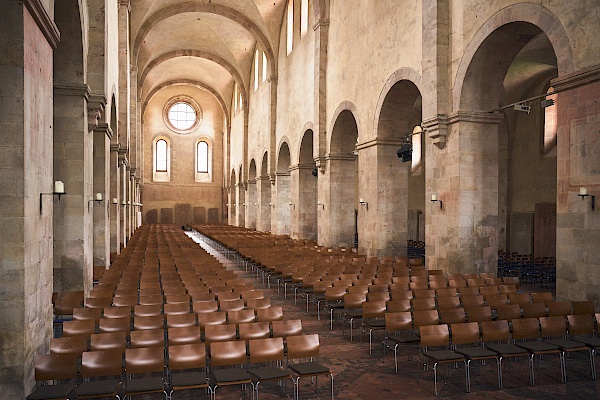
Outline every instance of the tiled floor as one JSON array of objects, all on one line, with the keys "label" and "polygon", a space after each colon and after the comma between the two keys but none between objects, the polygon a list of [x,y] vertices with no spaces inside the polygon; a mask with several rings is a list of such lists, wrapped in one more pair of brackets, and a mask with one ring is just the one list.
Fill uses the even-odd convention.
[{"label": "tiled floor", "polygon": [[[408,348],[401,351],[399,357],[399,374],[394,373],[393,353],[387,351],[385,362],[382,361],[381,333],[374,341],[373,355],[369,355],[367,335],[362,345],[356,329],[354,341],[350,341],[347,326],[346,335],[342,336],[341,321],[335,321],[333,331],[325,320],[318,320],[315,312],[306,313],[305,303],[300,302],[295,306],[293,296],[288,293],[287,299],[274,288],[268,290],[261,282],[250,277],[257,287],[265,289],[273,305],[282,305],[286,319],[302,319],[304,333],[319,333],[321,348],[321,362],[329,366],[335,375],[335,399],[376,400],[415,398],[434,398],[433,370],[424,371],[416,357],[408,361],[409,352],[416,353],[416,348]],[[462,366],[456,369],[450,367],[448,375],[444,367],[439,368],[439,398],[500,399],[532,398],[537,399],[599,399],[597,383],[591,380],[587,353],[568,355],[567,360],[568,384],[561,383],[558,355],[547,355],[535,369],[536,385],[532,387],[529,383],[528,363],[526,359],[505,360],[503,364],[504,390],[498,390],[497,383],[496,363],[488,361],[485,365],[474,363],[471,368],[472,386],[470,394],[465,393],[465,375]],[[320,378],[316,389],[309,379],[301,380],[300,399],[330,399],[330,387],[328,379]],[[292,383],[288,382],[284,392],[274,383],[260,384],[260,398],[264,400],[282,398],[293,398]],[[234,399],[243,398],[239,386],[217,388],[217,399]],[[173,399],[209,398],[203,391],[183,391],[174,393]],[[161,395],[147,396],[143,399],[159,399]],[[230,261],[229,268],[237,268]]]}]

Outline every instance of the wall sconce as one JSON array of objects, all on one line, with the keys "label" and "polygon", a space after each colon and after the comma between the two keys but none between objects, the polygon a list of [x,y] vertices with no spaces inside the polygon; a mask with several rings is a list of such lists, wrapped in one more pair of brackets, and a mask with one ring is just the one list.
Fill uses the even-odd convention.
[{"label": "wall sconce", "polygon": [[437,202],[439,201],[440,209],[442,209],[442,204],[443,206],[442,200],[439,200],[438,199],[436,194],[432,194],[431,199],[432,202]]},{"label": "wall sconce", "polygon": [[233,203],[233,207],[236,207],[236,203]]},{"label": "wall sconce", "polygon": [[118,205],[118,201],[117,198],[113,198],[112,200],[112,204],[117,205]]},{"label": "wall sconce", "polygon": [[64,183],[61,181],[54,181],[53,188],[53,192],[51,193],[40,193],[40,214],[42,214],[43,195],[58,195],[58,199],[60,202],[61,195],[67,194],[66,193],[64,187]]},{"label": "wall sconce", "polygon": [[295,209],[295,205],[291,202],[289,202],[289,205],[290,207]]},{"label": "wall sconce", "polygon": [[258,203],[254,203],[254,204],[257,208],[259,206]]},{"label": "wall sconce", "polygon": [[95,201],[99,203],[103,201],[103,198],[102,193],[98,192],[100,193],[96,193],[94,199],[92,199],[88,200],[88,212],[90,208],[90,203],[94,202]]},{"label": "wall sconce", "polygon": [[368,204],[362,197],[360,198],[359,199],[359,204],[360,204],[366,208],[367,211],[368,209]]},{"label": "wall sconce", "polygon": [[124,208],[127,204],[127,203],[124,199],[121,203],[121,204]]},{"label": "wall sconce", "polygon": [[579,196],[583,199],[582,200],[586,197],[591,196],[591,208],[593,212],[595,209],[595,196],[587,193],[587,188],[583,187],[580,187],[580,189],[578,195]]},{"label": "wall sconce", "polygon": [[317,201],[317,208],[321,208],[323,211],[325,206],[324,205],[324,204],[319,201]]}]

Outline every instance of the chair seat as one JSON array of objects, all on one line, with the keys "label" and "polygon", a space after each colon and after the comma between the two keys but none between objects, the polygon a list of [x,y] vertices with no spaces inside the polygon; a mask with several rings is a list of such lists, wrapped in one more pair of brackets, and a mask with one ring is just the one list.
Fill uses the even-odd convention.
[{"label": "chair seat", "polygon": [[81,383],[77,388],[77,396],[87,396],[102,397],[111,395],[117,392],[118,388],[120,382],[116,379],[107,379],[103,380],[99,380],[87,381]]},{"label": "chair seat", "polygon": [[527,342],[522,342],[515,344],[519,347],[522,347],[530,352],[535,353],[558,352],[560,348],[556,345],[541,341],[529,341]]},{"label": "chair seat", "polygon": [[365,323],[364,325],[372,329],[380,329],[385,328],[386,325],[385,320],[373,320],[375,321],[370,321]]},{"label": "chair seat", "polygon": [[126,393],[138,393],[151,392],[160,390],[164,390],[163,381],[161,377],[149,377],[147,378],[143,378],[128,380],[126,384]]},{"label": "chair seat", "polygon": [[544,340],[544,342],[558,346],[558,347],[567,351],[572,351],[578,349],[584,350],[589,347],[583,343],[567,339],[559,338],[554,339],[550,339]]},{"label": "chair seat", "polygon": [[574,335],[573,340],[594,348],[600,347],[600,338],[598,337],[589,337],[579,336],[575,336]]},{"label": "chair seat", "polygon": [[497,353],[491,350],[481,347],[468,347],[464,348],[459,348],[454,351],[465,356],[470,359],[480,359],[485,358],[496,357]]},{"label": "chair seat", "polygon": [[262,367],[248,370],[248,373],[260,381],[277,380],[288,378],[292,378],[289,372],[280,368],[272,366]]},{"label": "chair seat", "polygon": [[358,310],[350,310],[345,312],[344,315],[345,318],[357,318],[362,316],[362,310],[360,309],[356,309]]},{"label": "chair seat", "polygon": [[239,368],[229,368],[227,369],[221,369],[213,370],[212,374],[216,383],[238,383],[240,384],[252,382],[248,373],[245,369]]},{"label": "chair seat", "polygon": [[485,345],[485,347],[501,355],[506,356],[510,356],[525,355],[528,353],[524,349],[520,347],[513,344],[503,343],[490,343]]},{"label": "chair seat", "polygon": [[404,335],[397,335],[389,336],[387,339],[394,342],[402,344],[411,343],[416,343],[420,342],[420,337],[416,335],[412,334],[408,334]]},{"label": "chair seat", "polygon": [[305,375],[331,374],[329,368],[315,362],[306,362],[304,363],[300,363],[292,364],[288,365],[289,370],[290,369],[300,376]]},{"label": "chair seat", "polygon": [[25,399],[30,400],[60,399],[67,398],[69,394],[75,389],[75,384],[60,384],[56,385],[52,385],[38,386],[35,391]]},{"label": "chair seat", "polygon": [[449,350],[435,350],[431,351],[427,351],[420,353],[424,356],[433,360],[437,362],[447,362],[460,361],[464,361],[464,356],[453,351]]},{"label": "chair seat", "polygon": [[207,376],[205,372],[195,371],[193,372],[185,372],[173,373],[171,379],[171,386],[174,388],[195,386],[196,387],[208,387]]}]

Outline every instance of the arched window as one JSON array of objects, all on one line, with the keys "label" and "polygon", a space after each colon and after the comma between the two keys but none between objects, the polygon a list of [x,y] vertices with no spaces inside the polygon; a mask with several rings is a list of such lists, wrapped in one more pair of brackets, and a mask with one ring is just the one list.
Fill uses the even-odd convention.
[{"label": "arched window", "polygon": [[301,17],[300,15],[301,21],[301,39],[307,33],[308,29],[308,0],[302,0],[301,3]]},{"label": "arched window", "polygon": [[267,58],[265,53],[263,51],[262,58],[262,82],[265,82],[267,78]]},{"label": "arched window", "polygon": [[197,154],[196,156],[197,160],[197,173],[208,173],[208,143],[204,141],[200,141],[197,145],[197,150],[196,148]]},{"label": "arched window", "polygon": [[153,181],[158,182],[170,182],[170,142],[167,138],[163,137],[159,137],[154,140],[153,147]]},{"label": "arched window", "polygon": [[294,13],[293,15],[294,2],[293,0],[289,0],[288,2],[287,11],[287,55],[288,55],[292,52],[293,44],[293,31]]},{"label": "arched window", "polygon": [[[557,96],[555,93],[550,95],[546,96],[546,100],[552,100],[552,102],[546,102],[547,105],[543,107],[544,117],[544,128],[542,150],[542,154],[545,156],[556,156],[557,136],[557,105],[556,107]],[[554,90],[551,86],[546,93],[552,93]]]},{"label": "arched window", "polygon": [[258,88],[259,84],[259,50],[257,49],[255,50],[254,61],[254,88],[255,92]]},{"label": "arched window", "polygon": [[168,160],[168,151],[167,140],[161,139],[156,142],[155,157],[156,161],[155,166],[155,172],[167,172]]}]

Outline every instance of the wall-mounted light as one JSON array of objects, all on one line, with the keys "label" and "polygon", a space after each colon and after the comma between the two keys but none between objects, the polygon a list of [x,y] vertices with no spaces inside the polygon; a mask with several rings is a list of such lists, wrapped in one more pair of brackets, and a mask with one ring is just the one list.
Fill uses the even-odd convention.
[{"label": "wall-mounted light", "polygon": [[53,192],[51,193],[40,193],[40,214],[42,214],[43,201],[42,200],[44,195],[57,195],[58,197],[59,202],[62,195],[66,194],[64,186],[64,183],[61,181],[54,181],[53,188]]},{"label": "wall-mounted light", "polygon": [[121,203],[121,204],[124,208],[127,204],[127,203],[124,199]]},{"label": "wall-mounted light", "polygon": [[595,196],[587,193],[587,188],[583,187],[580,187],[580,189],[578,195],[579,196],[583,199],[582,200],[586,197],[591,196],[591,208],[593,212],[595,209]]},{"label": "wall-mounted light", "polygon": [[366,208],[367,211],[368,209],[368,204],[362,197],[360,198],[359,199],[359,204],[360,204]]},{"label": "wall-mounted light", "polygon": [[257,208],[259,205],[258,203],[254,203],[254,204]]},{"label": "wall-mounted light", "polygon": [[325,205],[319,201],[317,201],[317,208],[319,208],[323,210],[324,210]]},{"label": "wall-mounted light", "polygon": [[90,203],[91,203],[95,201],[99,203],[103,201],[103,198],[102,193],[98,192],[99,193],[96,193],[94,198],[89,200],[88,201],[88,212],[90,208]]},{"label": "wall-mounted light", "polygon": [[443,205],[442,200],[438,200],[438,199],[436,194],[432,194],[431,197],[431,201],[434,202],[439,202],[440,208],[441,209]]},{"label": "wall-mounted light", "polygon": [[117,205],[118,205],[118,201],[117,198],[113,198],[112,200],[112,204]]}]

